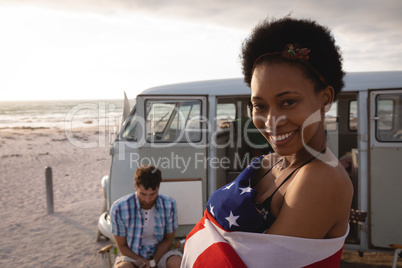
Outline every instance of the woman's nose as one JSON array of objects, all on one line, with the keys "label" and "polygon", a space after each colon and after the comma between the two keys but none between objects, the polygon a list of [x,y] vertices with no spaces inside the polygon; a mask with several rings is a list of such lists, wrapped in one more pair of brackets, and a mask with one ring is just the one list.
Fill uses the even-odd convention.
[{"label": "woman's nose", "polygon": [[284,115],[270,115],[272,114],[268,115],[265,122],[265,126],[267,131],[273,131],[279,127],[279,126],[284,125],[286,120],[286,116]]}]

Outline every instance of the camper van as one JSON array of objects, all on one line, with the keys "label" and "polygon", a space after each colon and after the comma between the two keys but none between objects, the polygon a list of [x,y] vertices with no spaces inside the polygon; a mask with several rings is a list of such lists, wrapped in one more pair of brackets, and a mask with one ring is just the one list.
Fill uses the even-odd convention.
[{"label": "camper van", "polygon": [[[214,191],[233,180],[255,157],[270,152],[270,146],[260,135],[250,119],[250,90],[241,79],[224,79],[207,81],[175,84],[147,89],[137,96],[135,105],[125,120],[110,149],[111,161],[110,173],[102,178],[102,187],[105,203],[105,212],[99,217],[98,227],[101,234],[112,239],[109,209],[115,200],[134,191],[133,180],[136,169],[141,165],[154,165],[161,169],[163,180],[160,187],[160,193],[174,198],[177,202],[179,227],[176,231],[176,237],[185,237],[202,216],[208,199]],[[350,223],[350,233],[347,239],[346,248],[362,252],[385,249],[391,244],[402,244],[402,155],[402,72],[380,72],[348,73],[345,78],[345,87],[326,116],[325,122],[329,146],[346,169],[354,186],[354,196],[352,209],[368,213],[364,222]]]}]

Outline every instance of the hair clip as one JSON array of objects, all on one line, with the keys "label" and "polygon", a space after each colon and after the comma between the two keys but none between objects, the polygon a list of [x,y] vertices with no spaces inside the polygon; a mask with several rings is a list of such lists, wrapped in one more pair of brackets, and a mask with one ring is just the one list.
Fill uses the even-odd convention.
[{"label": "hair clip", "polygon": [[253,64],[253,68],[254,68],[257,62],[262,58],[267,56],[276,55],[280,55],[284,58],[286,59],[300,61],[307,65],[317,76],[321,81],[324,85],[328,85],[328,84],[325,78],[308,62],[309,58],[309,54],[311,50],[307,48],[300,48],[299,44],[297,42],[295,45],[291,44],[287,44],[283,50],[282,52],[266,53],[261,55],[255,60]]},{"label": "hair clip", "polygon": [[309,54],[311,50],[307,48],[294,48],[296,47],[292,44],[289,44],[285,46],[285,48],[281,53],[281,55],[285,58],[292,60],[298,60],[306,62],[308,62],[309,58],[308,54]]},{"label": "hair clip", "polygon": [[253,65],[254,67],[257,62],[257,61],[266,56],[276,55],[280,55],[284,58],[291,60],[296,60],[301,61],[305,63],[308,63],[309,58],[308,54],[309,54],[311,50],[307,48],[295,48],[295,46],[299,46],[298,44],[294,45],[293,44],[289,44],[287,45],[286,45],[282,52],[266,53],[261,55],[254,61]]}]

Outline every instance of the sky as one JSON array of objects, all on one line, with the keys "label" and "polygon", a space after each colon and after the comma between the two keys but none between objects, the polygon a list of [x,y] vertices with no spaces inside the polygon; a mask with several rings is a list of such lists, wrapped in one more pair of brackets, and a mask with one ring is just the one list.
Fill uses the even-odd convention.
[{"label": "sky", "polygon": [[266,18],[278,18],[291,14],[296,18],[309,18],[329,27],[342,51],[345,72],[402,70],[402,0],[374,0],[308,0],[304,1],[290,0],[234,0],[230,1],[204,0],[62,0],[0,0],[0,100],[122,99],[125,91],[130,99],[149,87],[182,82],[238,77],[242,76],[239,55],[241,44],[258,22]]}]

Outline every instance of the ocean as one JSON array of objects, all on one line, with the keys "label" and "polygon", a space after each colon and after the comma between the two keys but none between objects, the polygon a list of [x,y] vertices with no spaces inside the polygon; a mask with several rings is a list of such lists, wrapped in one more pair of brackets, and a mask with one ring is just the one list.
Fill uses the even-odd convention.
[{"label": "ocean", "polygon": [[[116,126],[119,130],[122,121],[123,105],[123,100],[58,100],[54,101],[0,101],[0,129],[33,128],[55,128],[59,129],[103,126],[107,126],[112,129]],[[336,115],[336,102],[332,107],[327,116],[332,117]],[[130,101],[130,110],[134,107],[135,99]],[[226,107],[222,107],[221,112],[227,110]]]},{"label": "ocean", "polygon": [[[58,100],[56,101],[0,101],[0,129],[31,128],[53,128],[64,129],[68,127],[78,128],[100,126],[112,126],[116,125],[120,126],[122,118],[123,106],[123,100]],[[135,100],[130,101],[130,109],[134,106]]]}]

